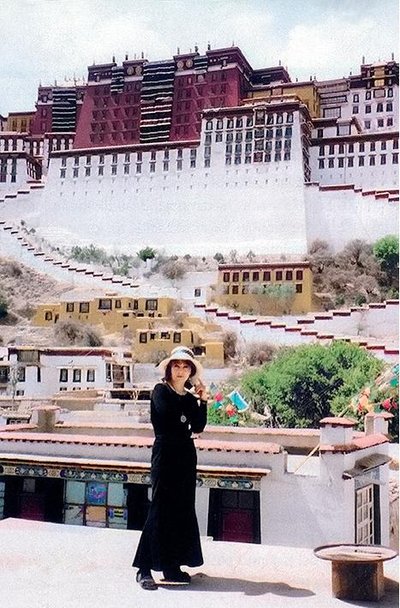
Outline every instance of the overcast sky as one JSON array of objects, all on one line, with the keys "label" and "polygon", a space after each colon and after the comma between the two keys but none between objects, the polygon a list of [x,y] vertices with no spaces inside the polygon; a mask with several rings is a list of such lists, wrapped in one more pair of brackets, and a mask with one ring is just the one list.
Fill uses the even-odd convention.
[{"label": "overcast sky", "polygon": [[339,77],[358,72],[363,54],[367,62],[390,59],[393,51],[398,61],[398,0],[0,0],[0,113],[5,115],[10,111],[34,110],[38,83],[49,84],[73,77],[86,77],[88,64],[110,62],[114,53],[118,63],[122,62],[126,53],[132,58],[143,51],[148,60],[169,59],[178,49],[185,53],[197,43],[202,54],[209,41],[213,49],[237,44],[254,68],[277,65],[280,60],[288,69],[292,79],[308,79],[311,74],[320,79]]}]

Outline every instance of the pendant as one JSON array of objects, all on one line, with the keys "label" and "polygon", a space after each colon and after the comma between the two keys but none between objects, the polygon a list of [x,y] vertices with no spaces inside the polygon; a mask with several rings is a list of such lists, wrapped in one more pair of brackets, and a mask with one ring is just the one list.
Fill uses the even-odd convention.
[{"label": "pendant", "polygon": [[187,419],[185,415],[181,415],[180,420],[183,424],[184,423],[188,420]]}]

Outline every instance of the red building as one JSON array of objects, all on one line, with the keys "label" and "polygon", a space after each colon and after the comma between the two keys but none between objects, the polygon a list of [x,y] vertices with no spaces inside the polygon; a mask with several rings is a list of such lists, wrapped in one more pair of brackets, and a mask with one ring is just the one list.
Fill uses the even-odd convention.
[{"label": "red building", "polygon": [[201,118],[203,109],[239,106],[250,90],[276,82],[291,82],[285,68],[279,67],[253,71],[239,48],[233,47],[227,49],[207,50],[204,56],[198,53],[178,54],[169,60],[152,62],[143,59],[125,60],[120,67],[115,63],[88,66],[88,84],[67,86],[39,87],[37,109],[31,131],[33,135],[70,133],[75,132],[74,148],[108,147],[144,143],[160,143],[168,141],[192,141],[200,138]]}]

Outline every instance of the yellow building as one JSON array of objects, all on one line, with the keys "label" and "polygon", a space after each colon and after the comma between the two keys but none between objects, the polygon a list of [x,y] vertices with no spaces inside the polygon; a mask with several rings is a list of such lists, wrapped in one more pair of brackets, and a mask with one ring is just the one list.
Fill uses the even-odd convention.
[{"label": "yellow building", "polygon": [[312,273],[308,262],[279,262],[275,263],[221,264],[218,269],[217,303],[226,306],[234,308],[244,313],[265,315],[298,314],[306,313],[313,309],[313,298]]},{"label": "yellow building", "polygon": [[137,329],[133,347],[135,361],[141,363],[157,363],[171,352],[171,350],[179,345],[190,347],[193,351],[197,359],[206,367],[224,367],[224,352],[222,340],[213,340],[205,338],[190,329],[181,328],[179,329],[168,329],[164,328],[159,330],[149,329]]},{"label": "yellow building", "polygon": [[248,94],[248,99],[262,101],[260,100],[271,101],[274,99],[281,101],[288,101],[292,98],[298,98],[306,105],[312,118],[318,118],[320,115],[320,96],[314,81],[304,81],[306,82],[284,83],[275,84],[263,88],[251,91]]},{"label": "yellow building", "polygon": [[77,299],[65,301],[55,304],[39,304],[33,319],[33,324],[40,326],[50,326],[60,321],[72,320],[95,325],[102,325],[107,333],[117,333],[127,329],[133,331],[141,327],[148,327],[150,321],[168,319],[176,307],[176,302],[173,298],[165,297],[152,298],[138,297],[139,298],[107,294],[103,297],[97,297],[93,299]]},{"label": "yellow building", "polygon": [[7,119],[6,131],[24,133],[29,132],[35,113],[36,112],[10,112]]}]

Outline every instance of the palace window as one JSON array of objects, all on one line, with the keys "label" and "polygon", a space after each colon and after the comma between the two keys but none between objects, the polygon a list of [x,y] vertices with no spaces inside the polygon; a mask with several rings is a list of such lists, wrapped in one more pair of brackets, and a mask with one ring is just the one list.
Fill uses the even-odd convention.
[{"label": "palace window", "polygon": [[64,368],[60,369],[59,377],[59,381],[62,382],[68,382],[68,369]]},{"label": "palace window", "polygon": [[232,295],[237,295],[239,292],[239,286],[237,285],[233,285],[232,288]]},{"label": "palace window", "polygon": [[78,168],[74,168],[73,171],[73,176],[74,178],[78,178],[79,176],[79,170]]},{"label": "palace window", "polygon": [[370,156],[369,159],[369,165],[371,166],[375,166],[375,156]]},{"label": "palace window", "polygon": [[89,313],[89,302],[81,302],[79,305],[79,312],[82,313]]},{"label": "palace window", "polygon": [[158,300],[156,299],[148,299],[147,301],[146,299],[145,310],[148,311],[157,311],[158,307]]},{"label": "palace window", "polygon": [[61,169],[60,172],[60,178],[63,179],[66,177],[66,169]]},{"label": "palace window", "polygon": [[73,369],[73,382],[81,382],[81,369]]},{"label": "palace window", "polygon": [[303,271],[301,270],[296,270],[296,281],[302,281],[303,279]]},{"label": "palace window", "polygon": [[103,176],[104,174],[104,168],[103,166],[99,166],[98,169],[98,174],[99,176]]},{"label": "palace window", "polygon": [[288,270],[287,272],[286,270],[285,276],[285,280],[288,281],[292,281],[293,279],[293,272]]},{"label": "palace window", "polygon": [[250,279],[250,273],[246,271],[244,272],[243,273],[242,278],[243,282],[248,282]]},{"label": "palace window", "polygon": [[296,284],[296,293],[302,293],[303,289],[302,290],[302,285],[300,284]]},{"label": "palace window", "polygon": [[153,173],[155,172],[155,167],[156,167],[155,163],[150,163],[150,172]]},{"label": "palace window", "polygon": [[381,165],[385,165],[386,163],[386,155],[381,155],[380,158],[380,163]]},{"label": "palace window", "polygon": [[348,167],[353,167],[354,165],[354,159],[353,157],[349,157],[348,160]]},{"label": "palace window", "polygon": [[98,308],[101,310],[111,310],[112,308],[112,300],[108,298],[106,299],[99,299],[99,303]]},{"label": "palace window", "polygon": [[246,127],[250,127],[253,126],[253,117],[247,117],[246,122]]},{"label": "palace window", "polygon": [[283,272],[281,271],[276,271],[275,274],[275,280],[278,281],[282,281],[283,276]]},{"label": "palace window", "polygon": [[139,335],[139,342],[142,343],[147,343],[147,333],[141,332]]},{"label": "palace window", "polygon": [[230,273],[228,272],[224,272],[223,275],[223,282],[229,282],[230,280]]},{"label": "palace window", "polygon": [[86,375],[86,381],[89,382],[95,382],[95,369],[88,369]]},{"label": "palace window", "polygon": [[317,138],[323,138],[323,130],[324,129],[321,128],[317,129]]},{"label": "palace window", "polygon": [[359,156],[358,159],[358,166],[364,166],[364,156]]},{"label": "palace window", "polygon": [[353,102],[358,103],[359,101],[359,94],[353,94]]},{"label": "palace window", "polygon": [[252,281],[259,281],[259,272],[253,272],[252,275]]},{"label": "palace window", "polygon": [[398,153],[393,153],[392,156],[392,163],[394,164],[398,164]]},{"label": "palace window", "polygon": [[263,274],[263,281],[268,282],[271,280],[271,272],[269,271],[264,271]]},{"label": "palace window", "polygon": [[74,312],[74,304],[73,302],[70,302],[66,303],[66,312]]}]

